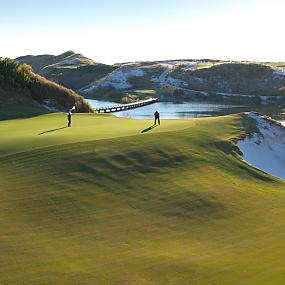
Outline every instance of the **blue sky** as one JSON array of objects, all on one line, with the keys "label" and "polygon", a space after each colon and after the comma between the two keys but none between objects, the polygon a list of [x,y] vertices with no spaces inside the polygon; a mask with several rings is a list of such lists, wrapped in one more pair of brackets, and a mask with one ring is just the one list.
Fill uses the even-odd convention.
[{"label": "blue sky", "polygon": [[26,1],[14,0],[4,1],[0,0],[0,33],[1,37],[0,56],[16,57],[27,54],[41,54],[45,53],[58,54],[70,49],[84,54],[98,61],[109,63],[138,60],[170,59],[181,58],[208,58],[242,60],[273,61],[285,61],[283,27],[283,12],[285,8],[285,1],[281,0],[266,1],[262,0],[233,0],[202,0],[198,1],[186,0],[151,0],[122,0],[118,1],[112,0],[98,1],[84,0],[78,1],[72,0]]}]

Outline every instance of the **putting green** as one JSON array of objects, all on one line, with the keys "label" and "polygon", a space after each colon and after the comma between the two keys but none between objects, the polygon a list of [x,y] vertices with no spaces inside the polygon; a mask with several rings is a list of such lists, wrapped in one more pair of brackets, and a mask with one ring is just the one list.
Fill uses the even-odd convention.
[{"label": "putting green", "polygon": [[72,118],[72,128],[67,128],[67,119],[65,114],[61,113],[55,113],[26,119],[21,119],[0,121],[1,136],[0,147],[0,156],[35,148],[40,148],[53,145],[80,142],[93,140],[112,139],[117,137],[121,137],[141,134],[141,132],[146,132],[143,134],[162,132],[173,131],[187,128],[194,123],[188,120],[165,120],[161,126],[148,130],[153,124],[153,120],[142,120],[120,119],[114,116],[110,115],[82,114],[74,114]]},{"label": "putting green", "polygon": [[84,115],[74,115],[72,128],[65,128],[67,117],[63,114],[49,114],[27,119],[0,121],[0,173],[1,177],[0,194],[0,284],[131,284],[136,285],[147,284],[282,284],[285,277],[284,264],[285,228],[285,183],[253,168],[241,161],[231,140],[245,132],[241,115],[189,120],[172,120],[162,121],[162,125],[151,129],[152,121],[121,119],[112,116]]}]

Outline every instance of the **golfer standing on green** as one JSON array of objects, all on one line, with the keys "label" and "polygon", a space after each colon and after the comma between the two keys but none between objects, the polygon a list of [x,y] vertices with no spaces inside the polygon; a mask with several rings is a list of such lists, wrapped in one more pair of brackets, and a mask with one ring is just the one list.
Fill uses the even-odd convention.
[{"label": "golfer standing on green", "polygon": [[71,127],[71,123],[72,111],[75,111],[76,107],[75,104],[72,108],[72,110],[71,108],[67,114],[68,122],[68,127]]},{"label": "golfer standing on green", "polygon": [[160,115],[158,111],[157,110],[154,114],[155,120],[154,125],[156,125],[157,121],[160,126]]},{"label": "golfer standing on green", "polygon": [[67,115],[68,119],[68,127],[71,127],[71,118],[72,114],[70,109]]}]

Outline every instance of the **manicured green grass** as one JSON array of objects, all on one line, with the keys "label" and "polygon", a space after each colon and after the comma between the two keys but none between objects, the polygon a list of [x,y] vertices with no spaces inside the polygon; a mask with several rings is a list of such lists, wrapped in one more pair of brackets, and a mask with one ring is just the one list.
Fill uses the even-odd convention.
[{"label": "manicured green grass", "polygon": [[[153,124],[153,120],[135,120],[119,118],[111,115],[85,114],[73,114],[72,119],[72,128],[67,128],[67,117],[65,113],[54,113],[27,119],[19,120],[0,121],[1,138],[0,143],[0,156],[33,149],[61,144],[77,143],[87,141],[94,141],[129,136],[140,135],[143,130]],[[185,120],[167,120],[158,128],[153,129],[152,133],[178,130],[187,128],[195,123],[191,121]]]},{"label": "manicured green grass", "polygon": [[110,116],[88,115],[73,115],[73,127],[61,129],[67,122],[64,114],[50,114],[33,118],[5,121],[0,122],[0,171],[1,175],[0,202],[0,284],[121,284],[125,285],[160,284],[282,284],[285,277],[284,269],[285,255],[283,249],[285,245],[285,183],[253,168],[241,161],[231,140],[244,133],[243,120],[239,115],[204,119],[163,121],[161,126],[150,128],[152,121],[121,119]]},{"label": "manicured green grass", "polygon": [[134,92],[139,93],[151,95],[153,95],[157,94],[157,91],[152,89],[145,89],[143,90],[134,90]]},{"label": "manicured green grass", "polygon": [[202,62],[197,64],[197,69],[209,68],[215,65],[213,64],[215,63],[209,62]]},{"label": "manicured green grass", "polygon": [[77,69],[78,67],[79,66],[71,65],[66,65],[64,66],[60,66],[60,69]]}]

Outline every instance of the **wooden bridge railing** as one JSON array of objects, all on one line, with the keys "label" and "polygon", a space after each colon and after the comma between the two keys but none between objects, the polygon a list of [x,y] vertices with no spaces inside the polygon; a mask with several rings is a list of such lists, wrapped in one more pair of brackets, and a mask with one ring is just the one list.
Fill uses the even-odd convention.
[{"label": "wooden bridge railing", "polygon": [[109,113],[118,112],[120,111],[132,109],[148,105],[152,104],[158,101],[158,98],[149,98],[151,99],[142,100],[137,102],[126,104],[120,104],[122,105],[103,107],[97,108],[94,110],[98,113]]}]

